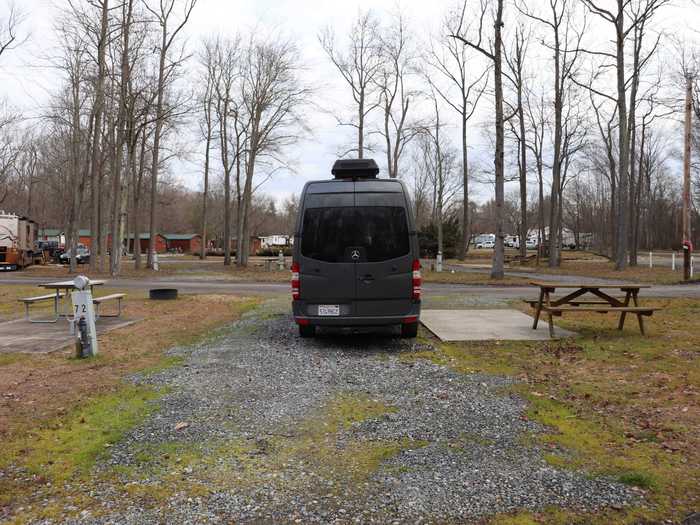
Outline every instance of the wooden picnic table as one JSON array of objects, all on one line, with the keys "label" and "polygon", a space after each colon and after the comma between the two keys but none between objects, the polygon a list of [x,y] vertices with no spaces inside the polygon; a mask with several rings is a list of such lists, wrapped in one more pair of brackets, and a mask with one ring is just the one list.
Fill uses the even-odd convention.
[{"label": "wooden picnic table", "polygon": [[[548,320],[550,337],[554,337],[553,316],[560,316],[565,312],[579,312],[584,311],[602,313],[616,312],[620,313],[618,329],[622,331],[628,312],[637,316],[641,333],[645,335],[643,320],[643,316],[651,316],[657,308],[640,306],[638,296],[641,289],[651,287],[645,284],[613,283],[602,284],[579,282],[553,282],[531,281],[530,284],[540,289],[538,300],[526,300],[535,310],[533,329],[537,328],[540,314],[545,311],[548,315]],[[573,290],[565,296],[556,298],[550,296],[558,289]],[[607,292],[611,290],[619,290],[625,293],[625,298],[614,297]],[[586,294],[592,294],[596,299],[580,298]]]}]

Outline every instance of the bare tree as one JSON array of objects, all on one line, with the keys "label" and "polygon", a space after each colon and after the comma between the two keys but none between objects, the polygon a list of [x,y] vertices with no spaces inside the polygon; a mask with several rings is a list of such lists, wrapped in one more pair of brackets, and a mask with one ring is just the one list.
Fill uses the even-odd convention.
[{"label": "bare tree", "polygon": [[[206,61],[212,84],[212,95],[215,99],[214,108],[218,128],[220,156],[224,175],[224,265],[231,265],[231,171],[236,168],[236,182],[237,212],[241,211],[240,203],[241,195],[240,188],[241,164],[244,153],[243,136],[247,128],[242,110],[241,89],[242,74],[239,49],[240,40],[227,40],[219,37],[205,45]],[[240,255],[240,239],[238,239],[237,249]],[[239,216],[237,222],[241,222]]]},{"label": "bare tree", "polygon": [[392,24],[381,36],[382,67],[377,76],[377,80],[383,112],[383,128],[381,133],[384,137],[386,145],[387,169],[390,178],[397,178],[399,174],[399,165],[401,157],[406,147],[415,136],[419,127],[407,119],[412,102],[416,97],[416,93],[407,86],[408,78],[414,66],[414,53],[402,13],[398,11],[394,16]]},{"label": "bare tree", "polygon": [[61,139],[65,141],[67,156],[66,160],[68,175],[65,184],[69,188],[68,207],[66,218],[66,239],[70,253],[70,271],[74,272],[77,268],[76,249],[78,245],[78,230],[81,220],[83,199],[90,159],[90,148],[89,139],[93,134],[94,119],[92,113],[85,123],[84,112],[88,99],[84,89],[88,72],[88,46],[81,29],[65,19],[60,21],[59,30],[62,40],[61,45],[63,53],[56,66],[65,76],[67,83],[65,90],[57,97],[51,117],[56,127],[56,132],[62,135]]},{"label": "bare tree", "polygon": [[573,0],[548,0],[549,17],[541,16],[530,10],[525,2],[515,5],[523,15],[544,25],[551,33],[552,42],[543,41],[543,45],[553,52],[554,64],[554,113],[552,167],[552,186],[550,196],[549,245],[549,267],[556,267],[560,265],[561,238],[561,226],[560,222],[561,212],[562,170],[564,162],[563,145],[563,117],[565,105],[567,104],[566,95],[576,69],[578,59],[581,53],[580,44],[586,25],[585,17],[577,17]]},{"label": "bare tree", "polygon": [[[468,251],[471,234],[471,230],[469,210],[469,183],[468,140],[468,123],[476,110],[478,102],[485,91],[488,79],[488,68],[477,67],[472,70],[473,61],[470,57],[467,46],[453,38],[443,36],[455,33],[454,20],[454,13],[448,13],[443,22],[439,44],[431,43],[430,56],[428,62],[430,66],[448,80],[450,86],[457,90],[457,96],[453,96],[449,91],[442,90],[435,82],[434,89],[447,104],[459,114],[461,130],[462,190],[463,207],[461,220],[462,232],[458,249],[458,258],[463,259]],[[463,9],[467,8],[464,0]],[[465,32],[464,27],[461,32]]]},{"label": "bare tree", "polygon": [[437,247],[438,253],[444,253],[444,226],[446,214],[461,186],[461,179],[458,175],[457,168],[457,155],[444,133],[445,124],[441,119],[438,96],[431,88],[430,99],[433,111],[433,121],[421,129],[418,139],[417,148],[418,152],[417,159],[418,183],[414,188],[420,190],[429,184],[432,195],[431,202],[432,222],[437,231]]},{"label": "bare tree", "polygon": [[19,36],[19,28],[25,17],[23,13],[18,9],[14,1],[7,2],[6,8],[0,18],[0,57],[6,52],[14,49],[23,42],[23,38]]},{"label": "bare tree", "polygon": [[204,139],[205,143],[203,175],[202,209],[201,228],[201,246],[200,259],[205,259],[207,254],[208,234],[207,228],[209,192],[210,161],[212,144],[214,137],[214,99],[216,91],[216,70],[209,42],[205,42],[203,51],[199,59],[204,68],[202,79],[203,87],[200,94],[199,101],[202,114],[199,123],[200,132]]},{"label": "bare tree", "polygon": [[9,184],[10,176],[14,168],[16,159],[20,152],[17,144],[15,138],[18,132],[17,125],[20,120],[20,115],[10,110],[5,103],[0,106],[0,205],[4,202],[7,197],[9,190]]},{"label": "bare tree", "polygon": [[[100,21],[97,31],[96,39],[97,49],[97,72],[95,84],[95,95],[92,113],[93,123],[93,134],[91,146],[90,175],[90,186],[92,209],[90,222],[91,246],[90,269],[94,270],[101,266],[101,254],[98,247],[100,238],[98,213],[100,209],[100,184],[102,177],[102,141],[103,137],[102,128],[104,122],[105,80],[107,75],[106,62],[106,52],[108,44],[109,0],[99,0],[93,5],[100,11]],[[89,32],[92,25],[88,13],[80,12],[81,6],[75,3],[70,2],[73,14]]]},{"label": "bare tree", "polygon": [[613,60],[616,78],[616,96],[605,93],[590,84],[585,87],[593,91],[598,95],[613,101],[617,106],[618,129],[618,169],[617,178],[619,186],[618,190],[615,240],[615,268],[622,271],[627,265],[629,242],[629,191],[630,141],[627,91],[629,84],[626,74],[626,43],[631,32],[635,32],[639,26],[647,23],[670,0],[616,0],[615,9],[609,9],[594,0],[581,0],[590,12],[612,26],[614,33],[615,52],[599,51],[586,51]]},{"label": "bare tree", "polygon": [[131,74],[131,55],[130,42],[134,12],[134,0],[126,0],[122,5],[121,34],[121,43],[119,101],[118,113],[116,123],[115,165],[112,175],[112,218],[110,256],[110,273],[114,276],[119,274],[121,259],[128,201],[127,188],[129,178],[122,173],[123,169],[124,149],[126,138],[126,129],[127,113],[129,109],[129,78]]},{"label": "bare tree", "polygon": [[[152,15],[160,27],[160,44],[158,48],[159,63],[158,68],[157,95],[155,109],[155,126],[153,142],[152,160],[150,173],[151,179],[148,268],[153,269],[156,237],[156,216],[159,164],[161,144],[164,122],[166,116],[164,105],[166,87],[171,83],[173,71],[183,60],[174,60],[170,55],[171,48],[177,37],[187,23],[196,5],[199,0],[160,0],[155,8],[150,6],[147,0],[143,0],[144,6]],[[173,24],[173,20],[175,8],[178,3],[183,3],[183,13],[180,21]]]},{"label": "bare tree", "polygon": [[[546,109],[546,105],[543,94],[541,89],[539,98],[535,95],[529,89],[525,91],[525,107],[527,111],[527,116],[529,132],[529,137],[525,141],[525,145],[531,152],[535,162],[535,166],[538,184],[538,203],[537,212],[538,234],[538,246],[537,259],[538,265],[542,251],[542,244],[544,240],[545,224],[544,167],[545,131],[548,125],[550,119]],[[521,238],[520,242],[521,246],[525,241]]]},{"label": "bare tree", "polygon": [[504,172],[504,129],[502,49],[503,45],[502,33],[504,4],[503,0],[496,0],[496,4],[494,16],[494,35],[492,48],[484,45],[484,22],[486,18],[489,4],[486,0],[480,0],[480,8],[478,28],[474,39],[462,35],[460,30],[463,26],[466,12],[466,2],[463,7],[458,29],[452,36],[483,55],[493,62],[494,68],[495,122],[496,141],[494,162],[495,174],[495,201],[496,215],[495,219],[496,241],[491,273],[491,277],[495,279],[502,279],[504,275],[504,187],[505,183]]},{"label": "bare tree", "polygon": [[252,36],[244,52],[243,61],[242,90],[242,103],[249,120],[245,165],[245,180],[242,197],[242,220],[238,225],[237,264],[246,267],[248,260],[250,229],[249,214],[254,189],[253,182],[256,171],[256,164],[270,161],[274,163],[285,163],[281,155],[284,148],[296,142],[299,136],[299,130],[303,123],[299,114],[299,110],[311,92],[299,80],[300,62],[296,45],[277,34],[264,41],[261,36]]},{"label": "bare tree", "polygon": [[525,78],[525,58],[530,34],[525,33],[525,28],[521,24],[516,30],[512,53],[505,53],[505,58],[510,71],[509,79],[512,81],[516,96],[516,102],[514,111],[518,121],[518,128],[511,124],[518,141],[519,195],[520,200],[519,241],[520,256],[525,257],[527,248],[526,243],[528,229],[527,206],[527,138],[525,128],[526,124],[524,104]]},{"label": "bare tree", "polygon": [[377,92],[377,83],[383,66],[382,61],[382,44],[380,36],[379,24],[371,11],[359,12],[348,36],[348,46],[346,50],[341,50],[337,48],[334,29],[328,26],[319,36],[319,40],[324,50],[350,89],[356,107],[355,112],[356,118],[348,122],[339,117],[336,117],[341,125],[351,126],[357,130],[357,146],[346,153],[356,152],[358,158],[363,158],[366,147],[365,142],[366,117],[380,104],[379,96]]}]

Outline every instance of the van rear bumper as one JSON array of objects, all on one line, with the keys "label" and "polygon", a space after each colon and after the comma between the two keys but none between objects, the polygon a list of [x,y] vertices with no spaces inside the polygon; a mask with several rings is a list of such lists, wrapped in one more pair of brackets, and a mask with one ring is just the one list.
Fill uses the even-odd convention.
[{"label": "van rear bumper", "polygon": [[311,316],[302,314],[302,308],[298,308],[299,305],[293,304],[294,319],[297,324],[301,324],[319,326],[377,326],[398,325],[406,323],[418,322],[420,315],[420,301],[412,303],[409,311],[402,315],[376,316],[378,315],[366,316],[339,316],[335,317],[327,316]]}]

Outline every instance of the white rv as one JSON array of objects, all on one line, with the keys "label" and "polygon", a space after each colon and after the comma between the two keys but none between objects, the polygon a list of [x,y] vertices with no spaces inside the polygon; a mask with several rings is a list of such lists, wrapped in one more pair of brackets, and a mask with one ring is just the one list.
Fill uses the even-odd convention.
[{"label": "white rv", "polygon": [[34,247],[37,233],[36,223],[26,218],[4,212],[0,212],[0,270],[12,270],[21,269],[32,264]]}]

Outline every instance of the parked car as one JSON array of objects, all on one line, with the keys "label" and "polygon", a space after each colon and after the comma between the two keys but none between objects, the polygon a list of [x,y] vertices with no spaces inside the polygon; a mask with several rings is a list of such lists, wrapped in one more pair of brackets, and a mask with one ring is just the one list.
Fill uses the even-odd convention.
[{"label": "parked car", "polygon": [[526,249],[536,249],[538,248],[538,244],[536,240],[532,239],[528,239],[526,242]]},{"label": "parked car", "polygon": [[494,249],[495,247],[495,242],[493,241],[482,241],[484,242],[477,243],[476,246],[477,249]]},{"label": "parked car", "polygon": [[418,241],[407,189],[399,179],[376,179],[379,169],[375,161],[368,159],[336,160],[332,170],[335,179],[306,183],[302,192],[293,249],[292,280],[293,315],[301,337],[313,337],[317,326],[367,326],[400,325],[402,337],[416,337],[421,303],[421,279]]},{"label": "parked car", "polygon": [[[79,245],[76,249],[76,262],[79,264],[84,264],[89,263],[90,259],[90,250],[83,245]],[[71,256],[71,250],[69,249],[60,255],[59,259],[62,264],[69,264]]]}]

